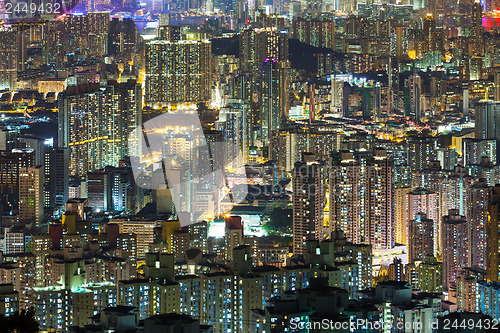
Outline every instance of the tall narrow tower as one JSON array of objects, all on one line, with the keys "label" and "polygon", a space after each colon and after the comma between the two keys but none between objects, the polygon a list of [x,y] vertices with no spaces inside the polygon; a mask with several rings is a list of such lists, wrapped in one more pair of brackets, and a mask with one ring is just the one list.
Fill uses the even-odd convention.
[{"label": "tall narrow tower", "polygon": [[500,206],[500,184],[497,184],[489,194],[488,207],[487,237],[486,244],[486,251],[487,255],[486,262],[486,277],[488,281],[499,281],[499,236]]},{"label": "tall narrow tower", "polygon": [[293,254],[305,254],[306,239],[315,239],[322,240],[324,235],[323,226],[323,213],[325,200],[324,181],[324,163],[317,160],[316,155],[311,153],[303,153],[301,161],[295,163],[292,182],[293,182]]},{"label": "tall narrow tower", "polygon": [[471,35],[476,38],[481,37],[482,35],[483,30],[482,23],[483,10],[481,5],[480,0],[475,0],[474,4],[473,2],[471,25]]},{"label": "tall narrow tower", "polygon": [[491,190],[491,187],[487,185],[485,179],[481,179],[472,186],[470,191],[470,195],[468,216],[468,220],[470,224],[469,230],[471,233],[470,251],[471,255],[471,266],[475,268],[486,270],[488,251],[487,253],[488,203],[488,197]]},{"label": "tall narrow tower", "polygon": [[468,267],[469,261],[469,233],[467,229],[468,224],[464,216],[459,215],[458,210],[449,210],[449,215],[443,217],[443,227],[442,240],[443,246],[442,250],[443,268],[443,289],[448,290],[455,285],[456,280],[460,274],[462,268]]}]

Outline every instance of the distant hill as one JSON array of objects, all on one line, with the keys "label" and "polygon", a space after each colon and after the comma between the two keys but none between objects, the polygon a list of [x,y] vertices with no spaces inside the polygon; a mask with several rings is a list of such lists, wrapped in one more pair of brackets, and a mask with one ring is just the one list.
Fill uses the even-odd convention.
[{"label": "distant hill", "polygon": [[317,72],[318,61],[317,60],[317,54],[335,54],[334,50],[327,48],[321,48],[313,46],[303,43],[296,39],[289,39],[289,59],[293,68],[300,70],[304,70],[308,72],[313,73]]},{"label": "distant hill", "polygon": [[[317,71],[317,54],[336,54],[332,49],[315,47],[301,42],[296,39],[289,39],[289,58],[292,67],[300,70],[304,70],[308,72],[313,73]],[[237,35],[231,38],[220,38],[212,39],[212,53],[215,55],[233,55],[239,58],[239,36]],[[340,58],[343,55],[337,54]]]},{"label": "distant hill", "polygon": [[233,55],[239,58],[239,37],[240,36],[236,35],[231,38],[216,38],[211,40],[212,44],[212,53],[215,55]]}]

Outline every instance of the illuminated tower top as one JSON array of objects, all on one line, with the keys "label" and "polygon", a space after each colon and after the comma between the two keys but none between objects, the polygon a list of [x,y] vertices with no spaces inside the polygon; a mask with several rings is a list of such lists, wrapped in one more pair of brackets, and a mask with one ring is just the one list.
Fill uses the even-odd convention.
[{"label": "illuminated tower top", "polygon": [[482,23],[483,9],[481,5],[480,1],[476,0],[475,1],[473,5],[471,21],[471,36],[476,38],[481,36],[483,31]]}]

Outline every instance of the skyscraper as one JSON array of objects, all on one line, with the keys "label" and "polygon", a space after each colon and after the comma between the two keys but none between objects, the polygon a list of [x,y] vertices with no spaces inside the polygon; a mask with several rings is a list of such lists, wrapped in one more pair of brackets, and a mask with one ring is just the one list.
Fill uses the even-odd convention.
[{"label": "skyscraper", "polygon": [[410,115],[412,115],[417,123],[420,122],[423,115],[422,105],[421,101],[422,87],[421,77],[417,74],[413,74],[408,78],[407,85],[409,87],[410,97]]},{"label": "skyscraper", "polygon": [[30,167],[34,167],[34,153],[23,152],[21,153],[13,153],[1,152],[0,155],[0,174],[0,212],[6,212],[10,210],[17,210],[19,202],[19,186],[20,178],[19,176],[22,170],[25,170]]},{"label": "skyscraper", "polygon": [[469,263],[469,232],[467,228],[468,224],[464,216],[459,215],[458,210],[450,210],[448,215],[443,217],[442,240],[443,247],[442,249],[443,271],[443,289],[447,291],[454,286],[456,280],[460,274],[462,268],[468,267]]},{"label": "skyscraper", "polygon": [[421,170],[426,169],[429,165],[430,161],[436,160],[435,156],[436,152],[436,142],[435,138],[422,136],[413,137],[408,140],[409,163],[411,170]]},{"label": "skyscraper", "polygon": [[347,239],[356,244],[362,243],[370,244],[376,249],[391,249],[394,245],[395,237],[393,224],[394,218],[394,184],[392,178],[393,163],[384,149],[374,149],[373,152],[351,152],[345,151],[332,154],[329,184],[330,225],[334,228],[338,228],[344,231]]},{"label": "skyscraper", "polygon": [[369,225],[369,244],[376,249],[389,249],[393,247],[395,242],[394,225],[394,185],[392,177],[393,166],[392,161],[387,155],[386,149],[375,149],[373,152],[373,157],[369,160],[367,165],[368,189]]},{"label": "skyscraper", "polygon": [[30,167],[19,170],[19,217],[22,222],[33,222],[38,225],[43,222],[43,210],[45,201],[44,198],[44,173],[42,167]]},{"label": "skyscraper", "polygon": [[25,71],[28,67],[29,56],[28,56],[30,44],[34,43],[38,43],[42,42],[45,37],[46,33],[46,26],[42,20],[28,20],[24,21],[20,20],[13,24],[13,30],[16,35],[16,44],[17,54],[16,58],[17,62],[17,71]]},{"label": "skyscraper", "polygon": [[475,0],[472,6],[471,28],[471,36],[475,38],[479,38],[482,37],[483,28],[482,24],[483,14],[483,9],[480,0]]},{"label": "skyscraper", "polygon": [[470,57],[469,62],[469,80],[473,81],[474,80],[481,80],[483,75],[483,57],[475,56],[474,57]]},{"label": "skyscraper", "polygon": [[68,148],[69,160],[69,171],[72,176],[83,176],[87,173],[103,168],[108,165],[117,167],[119,162],[124,156],[131,155],[139,156],[140,145],[131,145],[132,149],[137,151],[130,151],[127,143],[128,135],[137,127],[142,125],[142,97],[141,86],[132,79],[125,83],[118,83],[110,80],[103,90],[97,85],[92,84],[68,87],[59,99],[59,136],[60,146]]},{"label": "skyscraper", "polygon": [[329,199],[330,224],[334,230],[339,229],[343,231],[348,241],[356,244],[367,243],[367,235],[364,209],[363,196],[364,192],[359,189],[364,183],[363,175],[360,171],[359,162],[354,158],[354,154],[348,151],[337,153],[332,155],[331,165],[329,179],[329,187],[330,201]]},{"label": "skyscraper", "polygon": [[109,175],[102,170],[86,173],[87,196],[88,202],[89,207],[92,207],[93,211],[97,213],[106,211],[111,210],[111,192],[109,179]]},{"label": "skyscraper", "polygon": [[285,119],[288,110],[287,107],[288,95],[287,62],[278,62],[273,58],[267,58],[262,65],[261,78],[262,89],[261,94],[261,114],[260,118],[261,132],[261,140],[264,145],[269,144],[273,132],[277,130]]},{"label": "skyscraper", "polygon": [[[361,87],[361,107],[362,115],[364,120],[374,120],[378,119],[381,115],[382,106],[381,101],[381,88],[378,83],[374,85],[366,84]],[[348,82],[344,82],[344,86],[342,90],[342,104],[341,106],[344,113],[343,116],[345,117],[349,117],[349,89],[350,85]]]},{"label": "skyscraper", "polygon": [[395,242],[398,244],[408,245],[408,207],[408,194],[411,190],[411,188],[398,185],[395,188],[395,193],[394,197],[395,201],[395,220],[394,224],[395,232]]},{"label": "skyscraper", "polygon": [[485,179],[479,179],[472,187],[469,192],[470,198],[468,208],[468,221],[470,224],[469,229],[471,233],[470,251],[471,259],[471,266],[478,269],[487,270],[487,245],[488,241],[487,237],[488,233],[488,199],[491,188],[486,183]]},{"label": "skyscraper", "polygon": [[476,103],[475,110],[476,119],[475,120],[475,139],[493,139],[500,140],[500,102],[489,100],[482,100]]},{"label": "skyscraper", "polygon": [[231,216],[226,218],[225,223],[225,237],[224,237],[226,253],[225,254],[225,259],[227,262],[231,262],[235,259],[234,256],[234,250],[238,247],[243,244],[243,227],[241,217],[237,216]]},{"label": "skyscraper", "polygon": [[68,189],[69,185],[68,168],[68,148],[58,148],[50,147],[45,151],[44,172],[44,178],[45,182],[44,186],[45,194],[45,206],[52,207],[63,207],[68,199],[69,192]]},{"label": "skyscraper", "polygon": [[5,30],[0,32],[0,89],[6,89],[13,90],[17,79],[17,55],[18,57],[16,46],[16,34],[14,30],[9,30]]},{"label": "skyscraper", "polygon": [[496,184],[489,194],[488,203],[488,217],[487,228],[486,251],[487,255],[486,262],[486,277],[488,281],[493,281],[500,282],[499,273],[499,232],[498,232],[500,225],[500,184]]},{"label": "skyscraper", "polygon": [[179,41],[181,38],[181,26],[177,26],[171,25],[171,18],[170,13],[166,14],[160,14],[159,20],[158,35],[159,39],[163,40],[174,41]]},{"label": "skyscraper", "polygon": [[500,68],[496,68],[494,74],[494,101],[499,102],[500,102]]},{"label": "skyscraper", "polygon": [[324,162],[316,160],[316,155],[310,153],[303,153],[301,161],[295,163],[292,180],[293,186],[293,254],[305,254],[306,240],[311,239],[322,240],[325,234],[324,229],[323,213],[325,200],[324,183]]},{"label": "skyscraper", "polygon": [[373,115],[373,100],[372,102],[373,96],[373,87],[369,85],[365,85],[367,86],[362,87],[362,107],[363,119],[366,120],[372,120]]},{"label": "skyscraper", "polygon": [[240,54],[240,67],[243,72],[258,74],[262,64],[267,59],[274,59],[275,62],[288,61],[288,39],[287,35],[278,31],[276,27],[270,28],[248,29],[242,31],[240,35],[239,56]]},{"label": "skyscraper", "polygon": [[437,18],[439,16],[437,15],[438,1],[436,0],[429,0],[427,4],[427,12],[431,14],[433,18]]},{"label": "skyscraper", "polygon": [[442,262],[438,262],[435,257],[427,257],[417,266],[418,287],[421,291],[425,292],[434,293],[443,293],[443,266]]},{"label": "skyscraper", "polygon": [[432,14],[433,13],[428,13],[430,14],[427,14],[423,22],[423,31],[424,37],[423,35],[424,40],[423,45],[423,52],[435,51],[436,49],[436,35],[435,37],[436,29],[436,23],[435,19]]},{"label": "skyscraper", "polygon": [[320,19],[298,18],[293,20],[293,37],[304,43],[318,47],[335,49],[335,21],[330,19]]},{"label": "skyscraper", "polygon": [[[213,151],[216,145],[212,149],[212,161],[215,163],[220,163],[221,159],[225,161],[232,160],[232,167],[236,169],[241,166],[248,163],[249,155],[249,148],[253,142],[250,129],[251,122],[249,118],[250,114],[249,105],[241,100],[230,99],[226,101],[226,107],[219,109],[219,119],[216,124],[216,128],[222,131],[223,139],[227,142],[235,142],[235,145],[227,145],[228,151],[223,151],[220,156],[217,156],[217,152]],[[211,138],[216,139],[205,130],[205,136],[208,141],[215,143]],[[220,166],[214,166],[215,169]],[[213,134],[220,134],[215,132]]]},{"label": "skyscraper", "polygon": [[440,230],[438,220],[438,195],[425,189],[418,188],[408,193],[408,221],[416,220],[418,214],[425,214],[428,219],[434,221],[433,226],[434,252],[434,256],[438,249],[440,241],[437,240],[440,234],[439,231]]},{"label": "skyscraper", "polygon": [[331,102],[330,111],[338,117],[342,117],[343,103],[343,95],[344,81],[341,76],[331,75]]},{"label": "skyscraper", "polygon": [[146,77],[145,98],[146,102],[154,105],[163,104],[175,104],[190,103],[194,105],[199,102],[207,102],[211,97],[211,43],[207,40],[186,40],[176,41],[154,40],[146,43]]},{"label": "skyscraper", "polygon": [[409,222],[408,231],[408,260],[411,264],[416,261],[422,261],[427,256],[434,257],[434,220],[428,219],[425,213],[418,213],[415,218]]},{"label": "skyscraper", "polygon": [[489,100],[482,100],[477,102],[475,106],[475,139],[492,139],[496,140],[497,144],[497,159],[498,161],[499,154],[500,126],[500,102]]},{"label": "skyscraper", "polygon": [[108,54],[116,57],[124,62],[135,61],[134,57],[138,54],[139,41],[141,40],[137,26],[131,18],[126,18],[120,19],[115,17],[109,22],[108,39]]}]

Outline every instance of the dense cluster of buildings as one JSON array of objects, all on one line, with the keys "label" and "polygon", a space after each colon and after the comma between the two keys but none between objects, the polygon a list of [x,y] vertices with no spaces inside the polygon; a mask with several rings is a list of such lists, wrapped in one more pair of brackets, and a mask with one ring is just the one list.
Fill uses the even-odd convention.
[{"label": "dense cluster of buildings", "polygon": [[357,332],[444,332],[454,322],[475,323],[474,331],[485,332],[500,319],[500,39],[494,3],[488,0],[371,2],[350,1],[173,1],[120,2],[82,1],[67,15],[18,16],[0,12],[0,223],[0,315],[7,317],[31,308],[42,332],[188,332],[192,333]]}]

